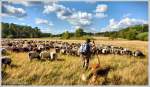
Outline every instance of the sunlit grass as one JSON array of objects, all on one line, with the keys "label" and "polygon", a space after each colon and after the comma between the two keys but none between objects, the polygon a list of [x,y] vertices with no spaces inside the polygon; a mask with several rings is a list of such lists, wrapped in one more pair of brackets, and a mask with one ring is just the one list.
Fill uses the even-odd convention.
[{"label": "sunlit grass", "polygon": [[[83,71],[81,63],[81,59],[78,57],[63,55],[59,55],[58,58],[63,60],[57,61],[41,61],[35,60],[31,62],[29,60],[27,56],[27,53],[11,53],[10,56],[11,56],[13,61],[12,63],[16,65],[16,67],[7,67],[5,71],[7,73],[5,77],[1,80],[3,85],[14,84],[34,85],[87,85],[88,83],[82,81],[81,79],[81,75]],[[109,81],[105,81],[103,77],[99,77],[98,79],[98,83],[96,84],[102,84],[105,82],[105,84],[110,84],[114,85],[118,84],[125,85],[147,85],[148,83],[148,56],[147,58],[148,52],[148,43],[143,41],[105,41],[95,40],[96,44],[113,44],[115,45],[129,48],[133,50],[139,49],[143,51],[146,56],[144,59],[127,56],[115,55],[99,55],[100,63],[101,67],[108,66],[110,66],[114,68],[108,73],[107,80]],[[90,61],[90,65],[96,63],[98,63],[96,57],[98,56],[94,56]],[[82,42],[84,41],[80,40],[76,42]],[[75,42],[77,41],[73,41],[71,42]]]}]

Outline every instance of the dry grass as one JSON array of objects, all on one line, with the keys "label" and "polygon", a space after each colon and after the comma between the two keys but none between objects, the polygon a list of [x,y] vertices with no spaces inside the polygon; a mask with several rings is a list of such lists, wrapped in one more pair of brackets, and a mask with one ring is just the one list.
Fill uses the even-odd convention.
[{"label": "dry grass", "polygon": [[[65,55],[59,55],[59,59],[63,59],[62,60],[56,61],[36,61],[29,62],[29,60],[27,56],[27,53],[11,53],[11,55],[13,62],[16,66],[11,68],[7,67],[5,71],[6,73],[5,77],[1,80],[3,85],[14,84],[35,85],[85,85],[89,84],[87,82],[83,82],[80,77],[83,71],[81,65],[81,59],[78,57],[69,56]],[[110,55],[99,55],[100,62],[102,67],[105,66],[110,66],[114,68],[108,73],[107,80],[105,80],[103,76],[98,78],[98,82],[94,84],[99,84],[124,85],[147,85],[148,83],[148,42],[140,41],[136,41],[116,40],[107,40],[103,41],[99,39],[95,41],[97,45],[98,44],[111,44],[120,46],[127,47],[133,50],[139,49],[143,51],[146,56],[146,57],[142,59],[140,58],[136,58],[128,56]],[[91,58],[90,64],[97,63],[97,59],[94,56],[92,60]],[[84,42],[81,40],[66,40],[69,42]]]}]

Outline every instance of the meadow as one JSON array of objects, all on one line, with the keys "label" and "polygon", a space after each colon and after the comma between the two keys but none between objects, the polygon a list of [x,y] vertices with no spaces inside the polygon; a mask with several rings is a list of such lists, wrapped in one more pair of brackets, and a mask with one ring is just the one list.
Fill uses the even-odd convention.
[{"label": "meadow", "polygon": [[[39,61],[35,60],[31,62],[29,61],[27,53],[18,53],[10,52],[10,55],[12,59],[14,66],[15,67],[8,67],[5,69],[5,73],[3,78],[2,79],[2,85],[92,85],[87,80],[86,82],[81,80],[81,76],[84,71],[82,68],[81,62],[81,58],[79,57],[58,54],[58,60],[54,61]],[[140,58],[131,56],[123,55],[115,55],[111,54],[107,55],[99,55],[100,63],[101,67],[108,66],[110,66],[114,68],[108,73],[107,78],[99,76],[97,82],[92,84],[98,85],[147,85],[148,83],[148,42],[146,41],[142,41],[132,40],[132,41],[120,39],[110,40],[107,38],[95,37],[95,43],[98,44],[110,44],[118,46],[126,47],[132,50],[140,50],[146,55],[144,58]],[[90,65],[96,63],[97,63],[97,56],[93,56],[91,60],[90,61]],[[84,42],[84,40],[64,40],[62,41],[69,42],[75,42],[80,43]],[[37,40],[56,40],[54,39],[45,38],[41,39],[37,38]],[[1,70],[4,70],[3,66]]]}]

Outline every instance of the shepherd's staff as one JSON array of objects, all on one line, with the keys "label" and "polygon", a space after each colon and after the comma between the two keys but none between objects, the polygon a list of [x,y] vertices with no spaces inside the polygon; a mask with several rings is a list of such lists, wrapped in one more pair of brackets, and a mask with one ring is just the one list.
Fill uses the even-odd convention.
[{"label": "shepherd's staff", "polygon": [[[99,65],[100,65],[100,62],[99,57],[97,51],[96,52],[96,53]],[[95,42],[93,40],[94,47],[96,48]]]}]

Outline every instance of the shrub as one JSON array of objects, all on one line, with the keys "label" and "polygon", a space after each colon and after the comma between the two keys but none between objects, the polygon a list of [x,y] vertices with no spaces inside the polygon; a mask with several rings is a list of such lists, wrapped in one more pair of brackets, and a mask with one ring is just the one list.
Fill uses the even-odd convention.
[{"label": "shrub", "polygon": [[82,37],[84,33],[84,30],[80,28],[76,30],[75,33],[75,37]]},{"label": "shrub", "polygon": [[143,32],[145,33],[140,33],[135,37],[140,40],[147,41],[148,39],[148,32]]},{"label": "shrub", "polygon": [[70,33],[67,31],[62,34],[62,39],[69,39],[70,37]]}]

